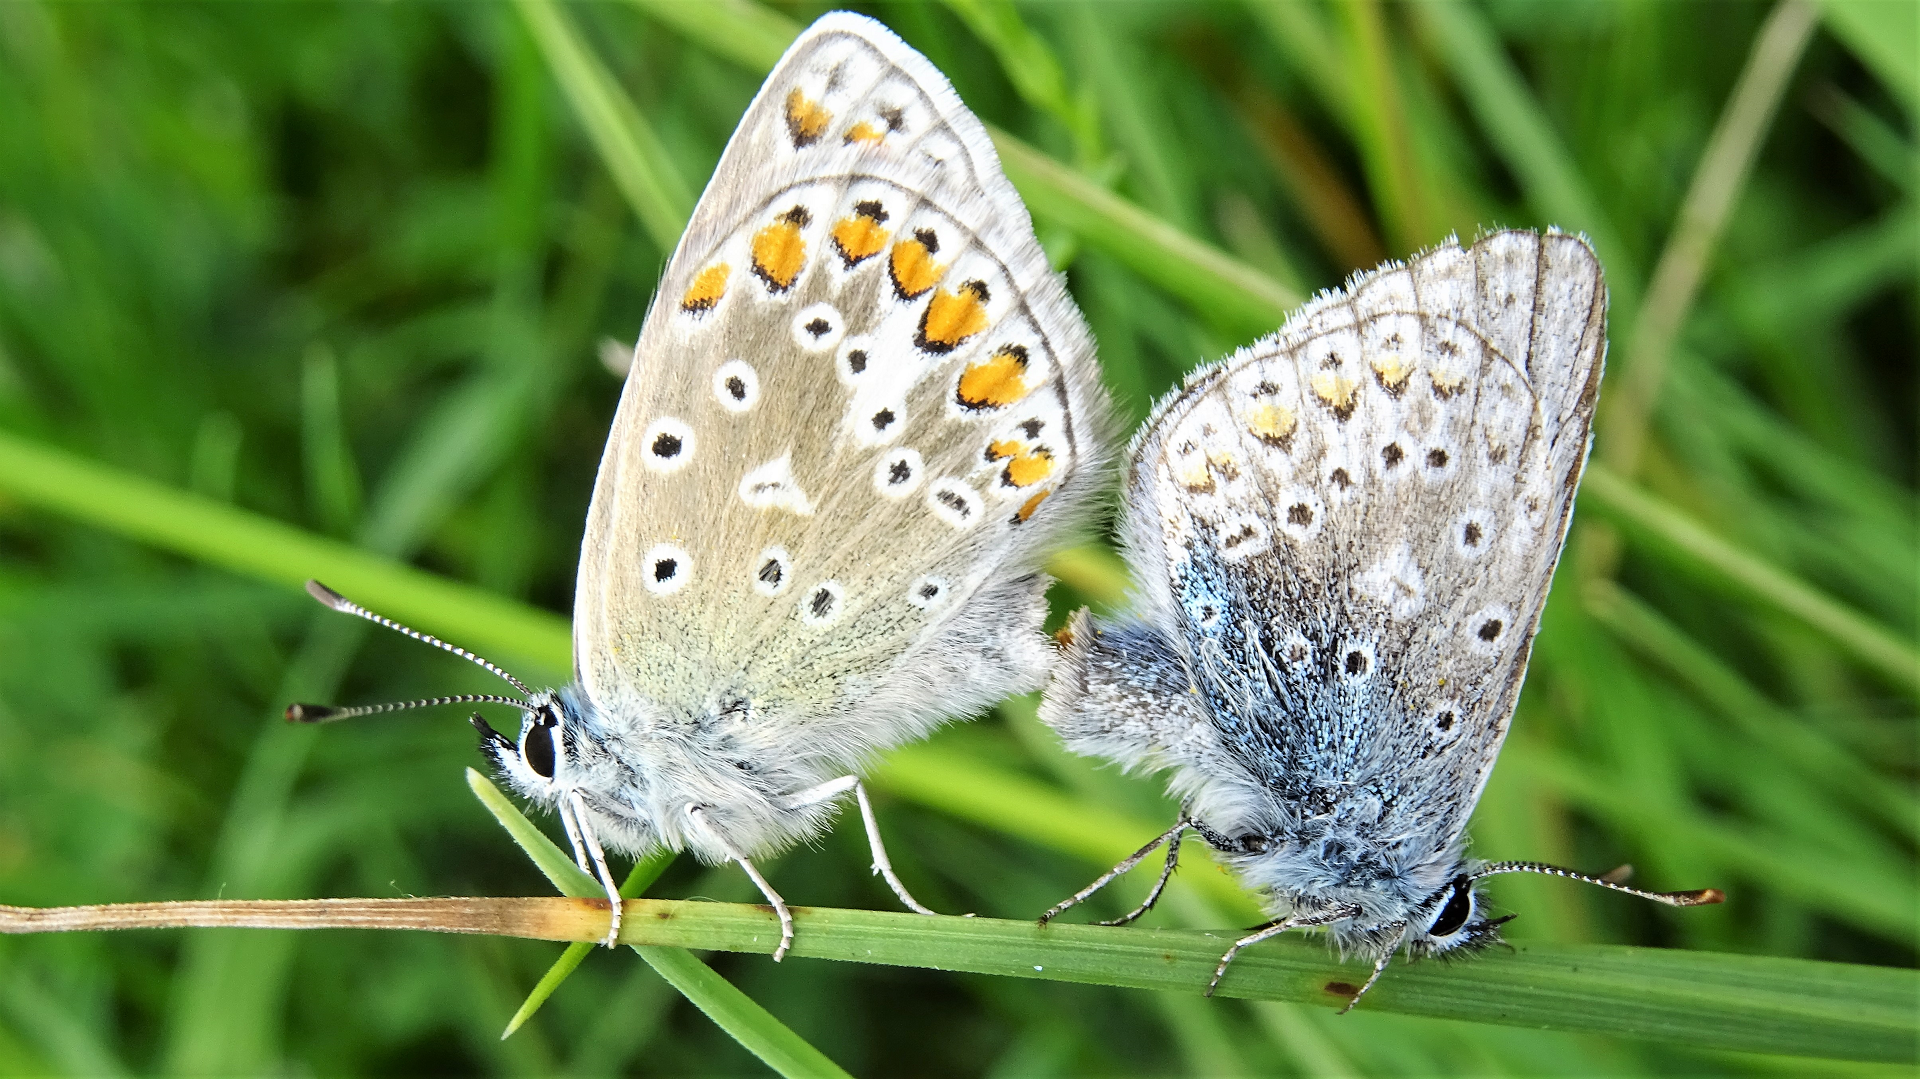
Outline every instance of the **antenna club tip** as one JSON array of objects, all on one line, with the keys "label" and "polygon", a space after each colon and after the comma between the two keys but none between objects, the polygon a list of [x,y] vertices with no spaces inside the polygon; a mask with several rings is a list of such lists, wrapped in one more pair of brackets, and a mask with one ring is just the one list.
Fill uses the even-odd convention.
[{"label": "antenna club tip", "polygon": [[315,723],[324,722],[332,718],[338,713],[339,709],[327,706],[301,703],[294,703],[287,706],[284,715],[288,723]]},{"label": "antenna club tip", "polygon": [[1675,898],[1682,900],[1686,906],[1713,905],[1724,903],[1726,898],[1724,891],[1717,888],[1709,888],[1688,892],[1674,893]]},{"label": "antenna club tip", "polygon": [[342,596],[317,580],[309,579],[305,585],[306,592],[316,600],[327,607],[338,610],[349,602]]}]

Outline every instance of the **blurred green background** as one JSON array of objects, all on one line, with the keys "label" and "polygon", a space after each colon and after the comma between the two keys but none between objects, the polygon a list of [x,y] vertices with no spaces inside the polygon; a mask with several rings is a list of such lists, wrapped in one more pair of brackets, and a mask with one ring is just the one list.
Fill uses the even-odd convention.
[{"label": "blurred green background", "polygon": [[[1336,285],[1347,273],[1481,227],[1558,225],[1593,237],[1613,285],[1612,349],[1596,458],[1512,738],[1475,821],[1476,853],[1604,869],[1631,861],[1649,888],[1725,887],[1725,907],[1675,912],[1550,879],[1496,882],[1513,939],[1616,942],[1913,967],[1916,962],[1916,430],[1916,107],[1920,100],[1920,9],[1907,2],[1346,4],[956,3],[864,5],[932,59],[982,117],[1198,242],[1229,252],[1269,302]],[[539,7],[480,4],[0,4],[0,430],[565,614],[588,491],[619,386],[599,357],[633,341],[667,251],[672,209],[701,187],[785,32],[827,6],[652,3]],[[458,661],[322,611],[292,588],[236,576],[10,497],[0,476],[0,901],[44,905],[180,898],[550,893],[464,788],[474,737],[456,711],[297,731],[277,719],[289,699],[380,700],[494,687]],[[9,1074],[762,1074],[762,1068],[628,953],[598,954],[510,1041],[497,1034],[559,948],[531,942],[395,934],[202,932],[0,938],[0,1071]],[[1821,1074],[1890,1071],[1583,1036],[920,971],[716,954],[713,965],[842,1065],[861,1075]],[[1042,236],[1096,330],[1104,373],[1131,423],[1186,370],[1278,324],[1206,299],[1108,217],[1090,224],[1030,193]],[[907,883],[939,908],[1029,918],[1104,868],[1033,827],[965,811],[883,771],[881,817]],[[1171,817],[1152,785],[1064,757],[1020,701],[939,737],[940,751],[1056,789],[1089,814],[1159,826]],[[555,76],[555,24],[604,68],[668,171],[637,188]],[[769,867],[794,903],[893,908],[869,875],[857,826]],[[1085,551],[1062,563],[1058,608],[1114,600],[1110,559]],[[748,900],[747,880],[682,860],[652,894]],[[1217,927],[1234,919],[1183,889],[1153,919]],[[1144,889],[1138,880],[1100,901],[1117,913]],[[502,655],[530,679],[559,675]]]}]

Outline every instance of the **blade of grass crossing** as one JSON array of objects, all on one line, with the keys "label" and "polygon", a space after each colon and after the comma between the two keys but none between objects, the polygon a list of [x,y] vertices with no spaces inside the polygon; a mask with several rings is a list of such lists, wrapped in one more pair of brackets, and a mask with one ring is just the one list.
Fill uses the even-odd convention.
[{"label": "blade of grass crossing", "polygon": [[649,123],[581,39],[567,14],[549,0],[516,0],[516,5],[603,160],[656,245],[664,252],[675,251],[693,205],[693,196]]},{"label": "blade of grass crossing", "polygon": [[1734,546],[1673,507],[1626,482],[1610,468],[1595,465],[1588,468],[1581,493],[1600,512],[1686,559],[1741,594],[1806,623],[1849,653],[1855,659],[1909,694],[1920,694],[1920,654],[1899,635],[1848,608],[1782,570]]},{"label": "blade of grass crossing", "polygon": [[1587,585],[1587,606],[1597,619],[1647,660],[1661,667],[1739,727],[1744,739],[1765,747],[1781,761],[1790,762],[1809,779],[1868,811],[1907,836],[1910,842],[1920,838],[1920,806],[1909,791],[1871,769],[1861,760],[1776,705],[1652,607],[1611,581],[1597,580]]},{"label": "blade of grass crossing", "polygon": [[[567,947],[529,993],[500,1035],[504,1041],[529,1020],[583,961],[596,945],[589,942],[575,942]],[[620,894],[625,898],[639,898],[645,891],[674,860],[674,854],[663,850],[635,864],[620,887]]]},{"label": "blade of grass crossing", "polygon": [[0,489],[19,500],[139,542],[147,543],[242,575],[301,589],[308,578],[318,578],[345,594],[378,605],[383,614],[425,631],[448,635],[497,659],[520,656],[561,672],[570,668],[571,633],[566,619],[411,567],[345,543],[330,540],[257,514],[0,432]]},{"label": "blade of grass crossing", "polygon": [[1347,96],[1354,106],[1349,118],[1350,130],[1361,151],[1374,200],[1395,250],[1410,251],[1434,240],[1432,216],[1414,161],[1404,108],[1389,45],[1384,15],[1378,0],[1352,0],[1334,7],[1343,28],[1342,43],[1347,59],[1346,72],[1352,86]]},{"label": "blade of grass crossing", "polygon": [[1826,27],[1850,48],[1885,84],[1907,109],[1910,117],[1920,117],[1920,50],[1915,47],[1920,38],[1920,5],[1879,0],[1822,0],[1820,5]]},{"label": "blade of grass crossing", "polygon": [[[653,945],[630,945],[635,952],[723,1030],[779,1074],[790,1077],[845,1077],[847,1073],[684,948]],[[467,769],[467,785],[563,895],[588,899],[604,895],[604,890],[524,816],[502,792],[476,770]]]},{"label": "blade of grass crossing", "polygon": [[1637,281],[1613,226],[1491,28],[1477,9],[1459,0],[1434,0],[1409,7],[1407,12],[1432,34],[1470,108],[1542,218],[1566,231],[1584,231],[1609,271],[1609,297],[1617,313],[1622,306],[1623,296]]},{"label": "blade of grass crossing", "polygon": [[1602,408],[1598,457],[1625,476],[1632,476],[1639,459],[1646,428],[1664,380],[1672,347],[1694,302],[1708,264],[1736,200],[1744,188],[1760,146],[1816,24],[1816,12],[1803,0],[1781,0],[1763,25],[1729,101],[1700,160],[1668,240],[1646,289],[1648,303],[1640,310],[1623,349],[1625,362]]},{"label": "blade of grass crossing", "polygon": [[801,31],[802,24],[754,0],[708,0],[702,3],[688,3],[683,0],[628,0],[634,6],[709,52],[732,60],[761,75],[769,72]]}]

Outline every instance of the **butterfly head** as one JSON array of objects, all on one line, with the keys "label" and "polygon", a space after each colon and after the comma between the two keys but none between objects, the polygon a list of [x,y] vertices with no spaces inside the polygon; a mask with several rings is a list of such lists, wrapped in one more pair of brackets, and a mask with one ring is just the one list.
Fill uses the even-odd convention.
[{"label": "butterfly head", "polygon": [[545,690],[530,695],[523,708],[521,729],[515,738],[495,730],[477,712],[470,719],[480,734],[480,749],[499,774],[526,797],[551,804],[565,792],[590,785],[596,772],[611,758],[604,744],[587,730],[584,712],[574,691]]}]

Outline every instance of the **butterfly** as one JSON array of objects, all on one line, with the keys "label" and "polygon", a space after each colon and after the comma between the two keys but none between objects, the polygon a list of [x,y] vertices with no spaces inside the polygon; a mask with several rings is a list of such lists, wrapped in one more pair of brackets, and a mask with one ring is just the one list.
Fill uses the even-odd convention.
[{"label": "butterfly", "polygon": [[[618,939],[622,905],[604,851],[690,850],[704,862],[741,865],[780,917],[779,959],[792,944],[792,915],[756,862],[821,832],[848,794],[860,807],[876,869],[909,908],[929,915],[893,874],[860,773],[879,753],[1043,682],[1052,652],[1044,634],[1044,557],[1085,518],[1107,453],[1108,402],[1097,381],[1090,332],[1044,255],[986,132],[935,67],[875,20],[837,12],[819,19],[792,44],[742,118],[668,265],[643,326],[592,493],[576,581],[573,684],[539,692],[479,658],[422,635],[506,678],[519,695],[471,695],[352,710],[294,705],[289,718],[324,721],[420,703],[497,702],[523,710],[517,738],[474,718],[486,757],[521,796],[557,812],[580,865],[603,883],[613,910],[606,944]],[[410,632],[315,584],[309,590],[333,608]]]},{"label": "butterfly", "polygon": [[1598,260],[1580,237],[1504,230],[1464,248],[1452,240],[1401,265],[1389,264],[1313,300],[1274,334],[1193,375],[1155,410],[1130,449],[1122,531],[1139,592],[1138,616],[1108,623],[1074,615],[1040,713],[1074,751],[1167,773],[1184,807],[1176,826],[1041,919],[1044,923],[1166,845],[1168,860],[1151,896],[1122,923],[1150,909],[1177,864],[1180,840],[1190,829],[1266,903],[1275,920],[1239,939],[1218,964],[1209,995],[1240,950],[1291,928],[1324,927],[1339,947],[1376,963],[1356,1003],[1401,949],[1414,957],[1483,948],[1501,938],[1476,881],[1505,872],[1555,873],[1678,906],[1722,901],[1718,890],[1657,894],[1534,862],[1483,862],[1467,856],[1465,828],[1507,733],[1587,455],[1605,348],[1606,289]]}]

